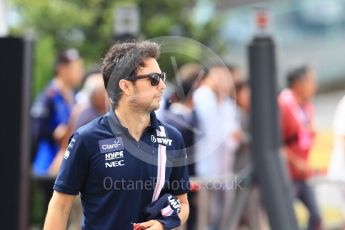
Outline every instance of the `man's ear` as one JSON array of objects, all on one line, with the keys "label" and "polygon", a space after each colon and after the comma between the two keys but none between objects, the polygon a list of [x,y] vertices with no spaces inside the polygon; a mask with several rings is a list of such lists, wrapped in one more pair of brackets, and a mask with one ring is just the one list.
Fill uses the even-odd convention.
[{"label": "man's ear", "polygon": [[119,86],[123,93],[124,94],[128,96],[132,94],[132,91],[133,87],[130,81],[129,81],[122,79],[119,82]]}]

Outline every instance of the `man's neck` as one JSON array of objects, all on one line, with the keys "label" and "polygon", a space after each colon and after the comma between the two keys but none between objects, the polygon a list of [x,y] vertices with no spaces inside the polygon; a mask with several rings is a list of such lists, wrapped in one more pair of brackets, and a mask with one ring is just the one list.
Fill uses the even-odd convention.
[{"label": "man's neck", "polygon": [[140,112],[136,111],[132,111],[129,106],[120,105],[115,109],[115,113],[121,125],[127,128],[131,136],[137,141],[139,141],[146,127],[148,127],[150,123],[150,114],[148,113]]},{"label": "man's neck", "polygon": [[66,100],[71,103],[73,103],[73,98],[72,89],[58,77],[57,76],[54,80],[54,82],[57,87],[60,91],[65,99]]}]

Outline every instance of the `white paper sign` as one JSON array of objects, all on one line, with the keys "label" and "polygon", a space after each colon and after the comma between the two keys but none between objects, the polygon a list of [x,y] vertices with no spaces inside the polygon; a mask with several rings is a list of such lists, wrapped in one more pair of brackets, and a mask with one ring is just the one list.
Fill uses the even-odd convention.
[{"label": "white paper sign", "polygon": [[114,30],[115,34],[131,34],[135,35],[139,33],[139,25],[140,27],[139,20],[139,10],[137,6],[129,6],[127,7],[120,7],[116,8],[114,12],[115,16]]}]

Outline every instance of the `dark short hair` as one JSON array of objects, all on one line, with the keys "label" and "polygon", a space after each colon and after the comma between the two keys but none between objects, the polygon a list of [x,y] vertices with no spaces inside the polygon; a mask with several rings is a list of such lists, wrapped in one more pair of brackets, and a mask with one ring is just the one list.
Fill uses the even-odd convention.
[{"label": "dark short hair", "polygon": [[175,94],[180,101],[185,101],[191,98],[192,95],[196,88],[195,83],[196,78],[190,78],[182,80],[178,85],[176,82],[175,89]]},{"label": "dark short hair", "polygon": [[209,76],[211,68],[212,69],[217,68],[221,68],[228,69],[228,66],[226,64],[217,62],[213,63],[214,62],[209,62],[211,63],[207,63],[204,67],[203,65],[202,71],[201,69],[203,76],[202,74],[202,79],[204,79]]},{"label": "dark short hair", "polygon": [[302,65],[300,66],[290,70],[287,75],[287,83],[289,88],[292,88],[295,84],[296,83],[304,79],[304,78],[306,74],[310,69],[311,68],[307,65]]},{"label": "dark short hair", "polygon": [[238,66],[237,66],[233,64],[226,64],[227,67],[230,72],[232,72],[236,70],[238,70]]},{"label": "dark short hair", "polygon": [[105,87],[113,107],[116,108],[121,97],[122,91],[119,86],[119,81],[122,79],[127,79],[135,74],[139,66],[144,66],[144,60],[148,58],[153,58],[158,59],[159,55],[159,45],[156,43],[148,41],[144,41],[140,42],[134,42],[118,43],[114,44],[106,54],[102,62],[101,68],[101,72],[103,76],[104,84]]},{"label": "dark short hair", "polygon": [[66,65],[73,61],[81,59],[80,55],[78,51],[79,50],[77,50],[73,48],[71,48],[64,50],[60,51],[56,58],[54,65],[54,74],[57,74],[59,66],[62,65]]},{"label": "dark short hair", "polygon": [[235,92],[238,93],[245,88],[249,87],[247,88],[251,87],[250,86],[248,82],[249,81],[244,80],[240,80],[236,82],[235,85]]}]

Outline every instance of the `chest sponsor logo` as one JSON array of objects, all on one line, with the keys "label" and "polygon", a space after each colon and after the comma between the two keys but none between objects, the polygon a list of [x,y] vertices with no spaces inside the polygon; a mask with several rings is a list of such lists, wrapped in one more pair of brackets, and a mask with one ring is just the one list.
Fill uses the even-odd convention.
[{"label": "chest sponsor logo", "polygon": [[74,138],[72,138],[69,143],[67,149],[64,154],[63,158],[67,160],[69,158],[70,154],[70,152],[73,148],[76,141]]},{"label": "chest sponsor logo", "polygon": [[107,161],[119,159],[123,158],[123,151],[119,151],[117,152],[105,153],[105,161]]},{"label": "chest sponsor logo", "polygon": [[125,166],[124,155],[123,151],[117,151],[115,152],[106,153],[104,154],[105,158],[105,168],[112,168]]},{"label": "chest sponsor logo", "polygon": [[116,160],[118,161],[114,161],[106,162],[105,164],[105,168],[112,168],[125,166],[125,164],[124,160]]},{"label": "chest sponsor logo", "polygon": [[151,139],[152,143],[156,143],[165,145],[167,146],[171,146],[172,142],[172,139],[167,138],[163,137],[156,137],[153,135],[151,135]]},{"label": "chest sponsor logo", "polygon": [[123,150],[124,148],[123,142],[121,137],[116,137],[118,138],[113,138],[101,140],[100,139],[99,144],[100,152],[103,153],[114,152]]}]

